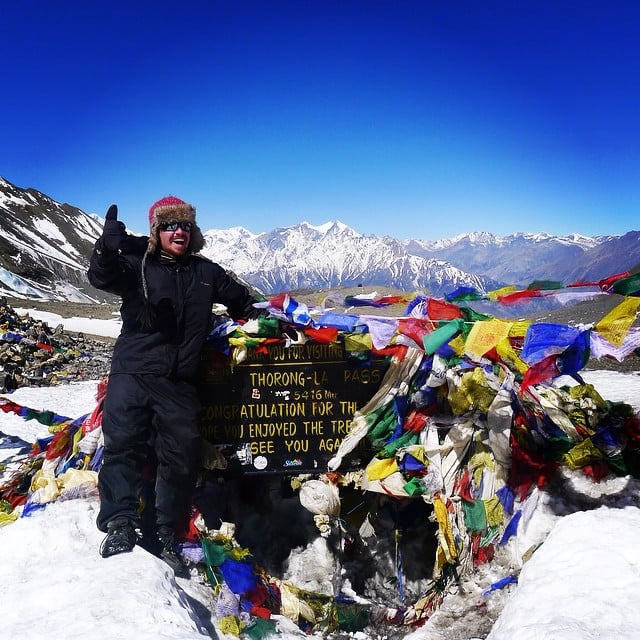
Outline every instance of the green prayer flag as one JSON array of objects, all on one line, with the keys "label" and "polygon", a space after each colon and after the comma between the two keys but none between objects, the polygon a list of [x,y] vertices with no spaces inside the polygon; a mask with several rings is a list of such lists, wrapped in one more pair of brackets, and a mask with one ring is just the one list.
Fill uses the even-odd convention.
[{"label": "green prayer flag", "polygon": [[262,316],[258,317],[259,337],[280,337],[282,334],[279,318],[275,317],[267,317]]},{"label": "green prayer flag", "polygon": [[428,334],[423,337],[423,344],[426,355],[433,355],[439,347],[448,342],[457,334],[463,330],[465,325],[463,320],[459,318],[458,319],[452,320],[444,324],[434,331]]},{"label": "green prayer flag", "polygon": [[261,640],[270,636],[276,635],[277,631],[276,625],[273,621],[258,617],[255,617],[250,625],[249,625],[242,630],[242,636],[249,638],[252,640]]},{"label": "green prayer flag", "polygon": [[628,296],[640,296],[640,272],[614,282],[612,286],[612,291],[618,294]]},{"label": "green prayer flag", "polygon": [[418,477],[413,477],[403,487],[407,494],[411,496],[424,494],[426,490],[424,485]]},{"label": "green prayer flag", "polygon": [[468,307],[460,307],[460,310],[463,315],[463,319],[468,322],[472,322],[483,321],[493,319],[492,315],[482,313]]},{"label": "green prayer flag", "polygon": [[546,280],[535,280],[528,285],[527,290],[555,290],[564,288],[564,284],[560,281]]},{"label": "green prayer flag", "polygon": [[477,500],[471,503],[466,501],[462,501],[465,524],[469,531],[484,531],[487,527],[487,521],[485,507],[481,500]]}]

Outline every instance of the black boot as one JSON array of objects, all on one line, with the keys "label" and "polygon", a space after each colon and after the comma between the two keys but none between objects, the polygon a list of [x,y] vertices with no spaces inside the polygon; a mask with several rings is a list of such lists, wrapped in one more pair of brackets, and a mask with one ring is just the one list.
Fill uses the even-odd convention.
[{"label": "black boot", "polygon": [[100,550],[101,557],[107,557],[121,553],[132,551],[137,541],[137,532],[130,520],[123,518],[118,518],[108,523],[107,528],[108,532],[101,545]]},{"label": "black boot", "polygon": [[160,556],[173,570],[176,576],[181,577],[188,577],[189,573],[187,567],[175,548],[175,536],[173,527],[162,525],[157,528],[157,535],[161,545]]}]

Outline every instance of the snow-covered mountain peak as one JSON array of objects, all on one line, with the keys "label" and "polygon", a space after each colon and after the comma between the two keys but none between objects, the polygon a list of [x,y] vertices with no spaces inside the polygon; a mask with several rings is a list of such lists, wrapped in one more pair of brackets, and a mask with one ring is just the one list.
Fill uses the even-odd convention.
[{"label": "snow-covered mountain peak", "polygon": [[[481,291],[507,284],[527,284],[536,279],[573,280],[595,280],[633,268],[640,263],[640,233],[591,238],[575,234],[564,236],[523,232],[501,237],[485,232],[474,232],[435,242],[417,240],[401,241],[390,236],[363,235],[339,220],[332,220],[319,225],[312,225],[308,221],[256,234],[241,226],[204,231],[205,243],[203,254],[236,273],[239,277],[266,294],[303,289],[317,289],[359,285],[394,287],[406,291],[422,290],[436,297],[448,293],[458,286],[472,286]],[[94,241],[101,233],[104,220],[95,214],[89,215],[70,205],[58,203],[34,189],[21,189],[0,177],[0,235],[3,245],[0,255],[0,268],[4,268],[0,292],[23,295],[34,290],[43,298],[69,299],[69,286],[76,287],[76,291],[91,291],[85,275]]]}]

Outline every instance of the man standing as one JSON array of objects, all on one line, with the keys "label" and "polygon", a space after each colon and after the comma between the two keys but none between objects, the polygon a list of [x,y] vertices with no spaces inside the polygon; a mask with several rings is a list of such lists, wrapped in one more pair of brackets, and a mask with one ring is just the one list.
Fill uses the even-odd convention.
[{"label": "man standing", "polygon": [[94,287],[121,296],[122,331],[115,343],[103,413],[104,457],[99,476],[100,511],[97,520],[97,527],[107,534],[100,548],[101,556],[106,557],[132,550],[138,539],[143,470],[148,457],[149,442],[153,442],[158,463],[155,486],[155,522],[161,557],[178,572],[184,568],[174,546],[175,530],[185,525],[200,464],[199,402],[196,385],[202,351],[211,326],[213,303],[223,303],[232,319],[250,318],[260,314],[252,305],[256,300],[248,289],[231,277],[221,266],[197,254],[204,247],[204,238],[195,220],[195,207],[170,195],[154,203],[149,210],[150,235],[138,237],[126,233],[124,224],[117,220],[117,205],[112,205],[107,212],[102,236],[96,241],[87,277]]}]

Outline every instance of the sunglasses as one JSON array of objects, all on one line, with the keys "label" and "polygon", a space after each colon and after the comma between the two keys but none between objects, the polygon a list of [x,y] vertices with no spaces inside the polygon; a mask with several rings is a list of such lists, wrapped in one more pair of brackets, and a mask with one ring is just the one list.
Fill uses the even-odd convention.
[{"label": "sunglasses", "polygon": [[193,223],[189,221],[172,221],[160,225],[160,230],[174,232],[180,227],[183,231],[187,232],[191,232],[193,227]]}]

